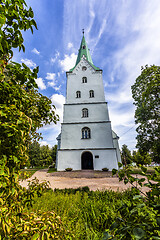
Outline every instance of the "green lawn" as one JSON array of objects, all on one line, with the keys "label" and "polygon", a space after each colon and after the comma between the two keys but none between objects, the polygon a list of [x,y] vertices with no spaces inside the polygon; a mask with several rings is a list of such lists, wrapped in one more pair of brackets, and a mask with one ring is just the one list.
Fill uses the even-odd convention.
[{"label": "green lawn", "polygon": [[[134,171],[133,174],[137,174],[142,172],[140,168],[136,167],[133,167],[132,170]],[[154,173],[155,172],[154,167],[147,167],[147,172],[150,173]]]}]

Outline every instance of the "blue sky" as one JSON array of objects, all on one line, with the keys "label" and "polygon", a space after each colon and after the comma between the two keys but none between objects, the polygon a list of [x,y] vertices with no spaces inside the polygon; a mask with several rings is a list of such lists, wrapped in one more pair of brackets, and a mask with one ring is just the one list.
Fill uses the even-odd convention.
[{"label": "blue sky", "polygon": [[[32,7],[38,27],[38,31],[34,30],[33,36],[30,31],[24,32],[24,44],[26,48],[25,53],[14,51],[14,61],[23,62],[31,68],[39,65],[39,72],[37,82],[41,93],[51,98],[53,103],[57,108],[56,112],[59,114],[62,122],[63,109],[63,105],[65,101],[66,87],[66,77],[65,72],[74,66],[76,59],[82,36],[82,28],[85,28],[85,36],[92,58],[94,64],[103,70],[103,77],[106,100],[108,103],[110,118],[113,130],[120,136],[120,146],[126,144],[131,150],[135,149],[136,141],[136,134],[134,120],[134,116],[135,106],[134,108],[131,92],[131,87],[141,72],[141,66],[154,64],[160,66],[160,1],[158,0],[93,0],[31,0],[26,0],[27,4]],[[57,125],[51,124],[40,129],[43,137],[41,144],[47,144],[50,146],[56,145],[56,138],[60,131],[60,122]]]}]

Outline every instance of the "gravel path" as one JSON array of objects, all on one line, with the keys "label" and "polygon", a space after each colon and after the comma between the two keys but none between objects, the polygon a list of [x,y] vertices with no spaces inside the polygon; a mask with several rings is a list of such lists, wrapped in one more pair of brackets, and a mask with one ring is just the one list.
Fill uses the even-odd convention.
[{"label": "gravel path", "polygon": [[27,181],[30,180],[34,179],[35,177],[39,179],[40,181],[41,182],[45,180],[50,182],[50,185],[52,189],[59,188],[59,189],[70,188],[76,188],[80,187],[87,186],[92,190],[94,191],[98,189],[98,190],[102,190],[109,189],[115,191],[120,190],[118,191],[122,191],[132,186],[129,184],[125,185],[123,182],[119,182],[119,179],[116,177],[112,177],[110,173],[94,171],[86,171],[88,170],[83,171],[63,172],[59,172],[47,173],[48,169],[42,169],[44,170],[39,170],[32,175],[32,177],[27,180],[20,181],[20,183],[23,187],[27,187],[28,183]]}]

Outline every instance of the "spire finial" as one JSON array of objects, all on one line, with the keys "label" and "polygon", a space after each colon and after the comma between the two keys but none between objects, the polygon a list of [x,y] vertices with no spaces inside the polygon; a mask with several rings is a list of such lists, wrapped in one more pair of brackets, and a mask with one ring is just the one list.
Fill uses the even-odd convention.
[{"label": "spire finial", "polygon": [[82,29],[82,32],[84,36],[84,29]]}]

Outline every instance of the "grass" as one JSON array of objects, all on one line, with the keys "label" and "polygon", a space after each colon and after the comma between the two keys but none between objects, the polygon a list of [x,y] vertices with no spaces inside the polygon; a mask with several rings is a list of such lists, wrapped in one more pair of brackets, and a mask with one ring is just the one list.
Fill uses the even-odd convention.
[{"label": "grass", "polygon": [[22,180],[24,180],[29,178],[38,170],[32,169],[21,169],[20,175],[19,179]]},{"label": "grass", "polygon": [[72,189],[66,189],[60,190],[56,188],[54,192],[51,190],[45,192],[43,196],[39,198],[35,198],[35,203],[30,211],[39,211],[37,210],[46,211],[53,211],[61,217],[62,222],[66,227],[69,231],[75,235],[75,239],[81,239],[98,240],[102,238],[103,233],[119,215],[118,209],[122,206],[122,204],[129,200],[134,193],[128,190],[124,192],[115,192],[110,190],[104,191],[89,191],[89,187],[82,187],[84,188]]},{"label": "grass", "polygon": [[55,168],[49,168],[47,172],[48,173],[57,172],[57,169]]},{"label": "grass", "polygon": [[[142,173],[141,169],[137,167],[134,167],[132,168],[133,174],[138,174]],[[154,173],[155,172],[154,167],[147,167],[147,172],[150,173]]]}]

